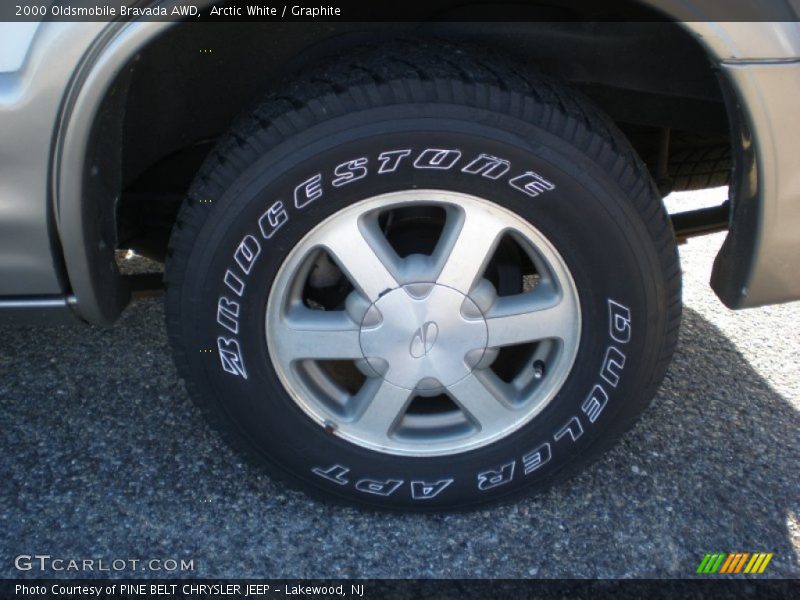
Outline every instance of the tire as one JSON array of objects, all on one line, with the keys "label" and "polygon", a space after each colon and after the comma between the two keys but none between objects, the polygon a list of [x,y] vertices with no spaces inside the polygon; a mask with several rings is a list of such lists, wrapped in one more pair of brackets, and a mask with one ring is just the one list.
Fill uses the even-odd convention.
[{"label": "tire", "polygon": [[317,496],[381,508],[422,511],[467,508],[546,486],[592,460],[629,428],[655,395],[675,347],[680,316],[680,273],[671,225],[647,171],[611,123],[575,93],[542,76],[521,77],[521,68],[491,59],[477,59],[451,46],[401,45],[372,49],[288,85],[238,124],[207,160],[178,216],[167,266],[167,323],[177,365],[193,398],[222,435],[277,476]]},{"label": "tire", "polygon": [[726,186],[730,184],[731,165],[731,152],[729,143],[714,146],[682,150],[672,153],[669,159],[669,173],[673,191],[687,191]]}]

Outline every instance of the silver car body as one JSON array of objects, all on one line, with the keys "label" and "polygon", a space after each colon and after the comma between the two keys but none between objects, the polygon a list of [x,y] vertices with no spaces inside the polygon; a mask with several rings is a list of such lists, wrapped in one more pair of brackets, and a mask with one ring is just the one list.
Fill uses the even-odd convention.
[{"label": "silver car body", "polygon": [[[109,324],[129,301],[112,261],[97,259],[112,255],[96,233],[97,220],[83,202],[89,133],[103,97],[114,77],[145,45],[173,24],[160,22],[100,23],[53,22],[38,24],[0,24],[0,242],[0,320],[60,320],[76,316],[90,323]],[[800,169],[798,163],[800,76],[800,25],[795,22],[727,22],[684,21],[682,25],[697,38],[727,78],[750,132],[740,143],[754,161],[751,170],[739,164],[738,180],[732,188],[734,212],[729,233],[712,274],[712,285],[727,306],[742,308],[800,299],[800,278],[795,270],[800,266]]]}]

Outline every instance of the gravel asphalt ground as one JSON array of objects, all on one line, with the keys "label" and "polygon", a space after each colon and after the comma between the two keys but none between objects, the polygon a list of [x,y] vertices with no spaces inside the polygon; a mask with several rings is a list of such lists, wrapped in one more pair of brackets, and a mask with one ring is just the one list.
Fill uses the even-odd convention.
[{"label": "gravel asphalt ground", "polygon": [[[16,571],[13,558],[23,553],[80,559],[193,559],[195,577],[691,577],[706,551],[761,551],[775,553],[766,576],[800,578],[800,302],[733,313],[722,306],[707,285],[713,258],[724,237],[720,234],[692,240],[680,248],[685,275],[684,316],[678,350],[661,391],[639,424],[605,458],[564,485],[512,505],[461,514],[425,516],[377,514],[322,504],[272,481],[227,448],[207,427],[189,400],[170,359],[160,298],[134,303],[115,327],[0,328],[0,577],[59,577],[60,572]],[[153,576],[163,574],[124,570],[119,576]]]}]

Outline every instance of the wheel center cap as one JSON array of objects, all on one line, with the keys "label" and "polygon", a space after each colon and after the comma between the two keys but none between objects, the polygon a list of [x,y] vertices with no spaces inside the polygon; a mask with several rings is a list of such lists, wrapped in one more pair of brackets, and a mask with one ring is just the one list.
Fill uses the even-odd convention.
[{"label": "wheel center cap", "polygon": [[363,355],[370,367],[388,382],[401,388],[426,392],[434,392],[450,386],[465,378],[480,361],[485,351],[488,337],[485,320],[477,305],[467,296],[456,290],[445,286],[428,283],[406,285],[387,292],[371,305],[362,322],[360,333],[360,342]]}]

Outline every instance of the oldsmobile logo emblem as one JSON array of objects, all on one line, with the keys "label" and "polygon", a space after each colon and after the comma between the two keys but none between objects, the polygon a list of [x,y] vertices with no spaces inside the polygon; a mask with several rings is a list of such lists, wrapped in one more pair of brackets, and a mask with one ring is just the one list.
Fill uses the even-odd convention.
[{"label": "oldsmobile logo emblem", "polygon": [[410,344],[409,351],[411,356],[416,359],[423,358],[429,354],[436,342],[439,332],[438,325],[433,321],[429,321],[424,323],[421,327],[416,330]]}]

